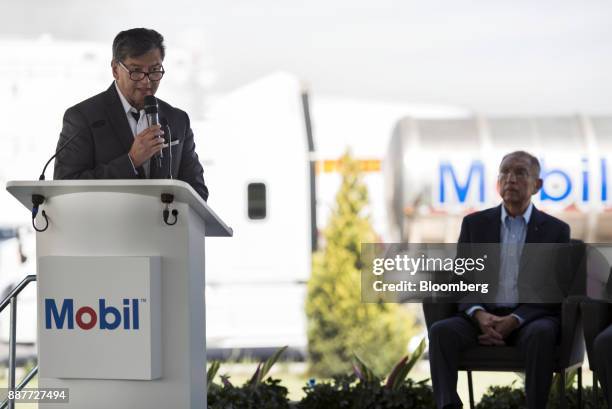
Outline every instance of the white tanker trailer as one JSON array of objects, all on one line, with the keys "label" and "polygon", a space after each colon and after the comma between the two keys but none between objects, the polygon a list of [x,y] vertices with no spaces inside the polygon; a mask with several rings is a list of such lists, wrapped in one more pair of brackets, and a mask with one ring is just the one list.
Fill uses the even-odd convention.
[{"label": "white tanker trailer", "polygon": [[503,155],[515,150],[526,150],[539,158],[542,167],[543,189],[532,199],[538,208],[558,217],[570,224],[573,237],[592,243],[612,243],[612,190],[609,184],[612,179],[612,116],[488,117],[477,117],[461,119],[424,119],[404,118],[398,121],[394,129],[383,165],[387,206],[393,240],[417,242],[455,242],[459,234],[461,220],[465,214],[496,205],[501,201],[496,188],[498,166]]}]

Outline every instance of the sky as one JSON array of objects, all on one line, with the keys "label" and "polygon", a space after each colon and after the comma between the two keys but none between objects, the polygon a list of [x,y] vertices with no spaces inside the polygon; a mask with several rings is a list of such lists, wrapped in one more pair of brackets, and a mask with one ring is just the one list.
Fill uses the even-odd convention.
[{"label": "sky", "polygon": [[26,0],[0,4],[0,38],[34,38],[47,33],[60,40],[95,41],[110,44],[117,31],[134,26],[152,27],[165,34],[169,55],[173,47],[188,48],[207,73],[200,80],[210,94],[222,94],[279,69],[295,74],[316,94],[393,102],[447,104],[489,114],[607,113],[612,111],[612,61],[610,50],[612,39],[612,3],[603,1],[474,1],[460,0],[408,1],[346,1],[243,0],[191,2],[185,0],[136,2],[107,1],[103,2]]}]

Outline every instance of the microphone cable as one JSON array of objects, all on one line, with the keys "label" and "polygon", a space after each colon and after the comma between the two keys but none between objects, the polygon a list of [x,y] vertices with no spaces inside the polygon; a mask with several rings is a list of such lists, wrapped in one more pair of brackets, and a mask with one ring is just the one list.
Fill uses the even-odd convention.
[{"label": "microphone cable", "polygon": [[45,179],[45,173],[48,166],[54,158],[70,144],[75,137],[79,135],[79,132],[77,132],[66,141],[52,156],[46,163],[39,177],[39,181],[44,181]]},{"label": "microphone cable", "polygon": [[173,169],[172,165],[173,160],[172,149],[172,135],[168,120],[165,118],[160,118],[160,124],[168,129],[168,136],[169,140],[168,147],[168,152],[169,160],[168,173],[169,179],[173,179],[172,169]]},{"label": "microphone cable", "polygon": [[[36,224],[36,218],[38,214],[40,205],[44,204],[45,198],[43,195],[37,194],[32,194],[32,225],[35,231],[39,232],[43,232],[47,230],[49,226],[49,221],[45,210],[42,210],[41,214],[45,221],[45,227],[39,228]],[[81,132],[77,132],[73,135],[58,149],[56,151],[46,163],[39,177],[39,181],[45,181],[45,173],[47,168],[53,159],[55,159],[59,153],[63,151]]]}]

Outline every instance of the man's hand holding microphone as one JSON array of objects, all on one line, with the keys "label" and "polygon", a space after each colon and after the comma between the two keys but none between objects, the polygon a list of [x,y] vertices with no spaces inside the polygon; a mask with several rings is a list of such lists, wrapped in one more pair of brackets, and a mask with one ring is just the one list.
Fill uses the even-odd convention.
[{"label": "man's hand holding microphone", "polygon": [[139,134],[135,136],[132,146],[128,154],[135,167],[138,167],[155,155],[160,154],[163,148],[168,147],[164,142],[164,138],[162,137],[164,133],[159,124],[155,124],[145,130]]},{"label": "man's hand holding microphone", "polygon": [[161,160],[163,157],[162,149],[168,146],[162,136],[164,132],[161,128],[158,112],[158,108],[157,99],[152,95],[147,95],[144,99],[144,109],[147,121],[150,126],[134,138],[134,142],[129,152],[130,158],[135,167],[138,167],[155,155],[156,156],[158,167],[161,167]]}]

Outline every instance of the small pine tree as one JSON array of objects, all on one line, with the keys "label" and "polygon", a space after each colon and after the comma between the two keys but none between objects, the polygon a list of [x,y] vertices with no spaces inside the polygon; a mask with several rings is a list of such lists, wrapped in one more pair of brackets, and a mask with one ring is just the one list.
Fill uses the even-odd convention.
[{"label": "small pine tree", "polygon": [[308,320],[308,348],[311,372],[319,376],[327,377],[351,371],[353,354],[357,354],[379,375],[388,372],[406,351],[410,335],[415,331],[415,319],[400,304],[384,303],[362,303],[361,298],[361,243],[376,243],[376,237],[368,217],[363,214],[368,202],[368,191],[361,178],[359,162],[346,153],[341,160],[342,183],[336,198],[336,205],[324,234],[324,248],[314,254],[312,274],[308,284],[308,294],[306,302],[306,312]]}]

